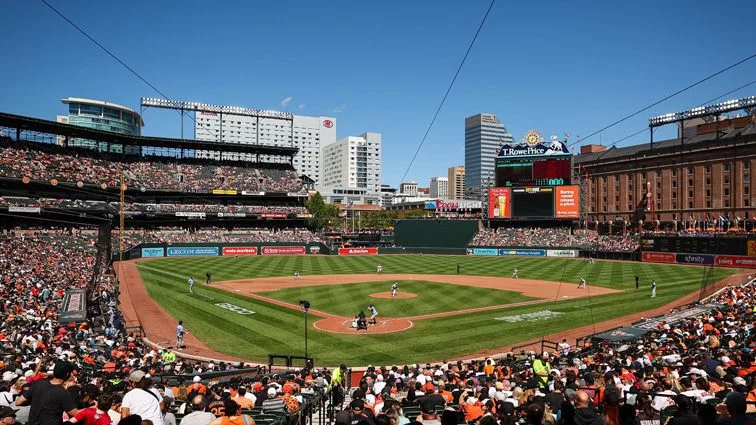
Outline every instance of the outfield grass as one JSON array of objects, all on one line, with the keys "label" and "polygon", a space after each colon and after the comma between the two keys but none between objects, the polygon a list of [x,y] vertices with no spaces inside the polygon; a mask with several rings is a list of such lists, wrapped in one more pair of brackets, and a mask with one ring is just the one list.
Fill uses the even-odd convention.
[{"label": "outfield grass", "polygon": [[381,317],[405,317],[512,303],[536,299],[516,292],[486,288],[468,287],[462,288],[458,285],[420,280],[402,280],[397,282],[400,292],[414,293],[418,297],[405,299],[395,298],[384,299],[370,298],[370,294],[389,291],[391,286],[395,281],[385,281],[354,283],[349,283],[342,285],[310,286],[287,288],[260,294],[276,299],[295,304],[300,300],[305,299],[311,302],[313,308],[350,318],[360,311],[368,312],[368,303],[373,302]]},{"label": "outfield grass", "polygon": [[[580,260],[536,258],[421,256],[402,256],[342,257],[330,256],[166,258],[137,263],[150,295],[175,318],[184,320],[188,330],[218,352],[266,362],[268,353],[303,354],[303,325],[302,313],[199,284],[195,288],[195,294],[188,293],[186,280],[191,273],[197,281],[204,281],[205,271],[211,271],[215,281],[258,277],[291,275],[296,269],[304,275],[319,274],[374,273],[378,262],[382,263],[384,273],[441,274],[456,274],[456,265],[460,264],[464,275],[509,276],[514,266],[519,269],[521,278],[549,280],[574,284],[584,275],[590,284],[622,290],[622,293],[562,301],[532,306],[514,307],[471,314],[418,321],[412,329],[398,334],[370,335],[348,335],[327,333],[310,328],[309,348],[318,365],[334,365],[344,362],[351,365],[392,364],[450,359],[475,352],[507,345],[661,306],[699,289],[704,281],[713,282],[733,274],[730,269],[674,266],[643,263],[600,261],[592,265]],[[563,313],[549,320],[506,322],[495,318],[545,311]],[[257,312],[253,315],[240,315],[213,305],[226,302]],[[654,278],[658,285],[657,299],[650,299],[650,283]],[[634,289],[635,274],[641,277],[641,290]],[[471,288],[459,287],[461,294]]]}]

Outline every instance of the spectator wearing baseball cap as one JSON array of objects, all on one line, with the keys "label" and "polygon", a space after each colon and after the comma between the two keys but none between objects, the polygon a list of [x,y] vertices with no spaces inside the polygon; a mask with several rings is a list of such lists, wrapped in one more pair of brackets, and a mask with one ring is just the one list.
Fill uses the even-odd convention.
[{"label": "spectator wearing baseball cap", "polygon": [[70,379],[74,368],[70,362],[60,361],[54,366],[52,379],[46,379],[35,381],[16,401],[16,405],[21,406],[31,403],[27,425],[63,425],[62,417],[64,412],[71,416],[75,416],[78,412],[74,397],[66,388],[66,384]]},{"label": "spectator wearing baseball cap", "polygon": [[16,420],[16,412],[18,411],[8,406],[0,406],[0,425],[7,425],[14,424]]},{"label": "spectator wearing baseball cap", "polygon": [[356,399],[351,401],[349,409],[338,413],[335,417],[335,425],[356,425],[361,422],[364,422],[370,425],[374,425],[374,420],[365,414],[365,402],[361,399]]},{"label": "spectator wearing baseball cap", "polygon": [[278,392],[275,387],[272,386],[267,389],[267,398],[262,405],[264,413],[282,412],[286,412],[286,405],[283,399],[278,396]]},{"label": "spectator wearing baseball cap", "polygon": [[131,372],[128,378],[130,389],[123,397],[121,412],[122,419],[132,415],[139,415],[144,420],[151,420],[154,425],[163,425],[164,421],[161,407],[162,401],[162,396],[154,390],[150,388],[150,379],[146,377],[146,373],[141,370],[136,370]]}]

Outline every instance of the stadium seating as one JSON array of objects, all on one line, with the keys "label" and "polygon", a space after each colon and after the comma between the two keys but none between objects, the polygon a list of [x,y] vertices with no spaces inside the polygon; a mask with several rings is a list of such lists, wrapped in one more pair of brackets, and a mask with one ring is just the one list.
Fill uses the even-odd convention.
[{"label": "stadium seating", "polygon": [[521,247],[562,248],[571,248],[595,251],[624,252],[633,252],[639,248],[639,238],[635,235],[601,235],[596,231],[580,229],[571,232],[568,227],[554,228],[515,228],[501,227],[494,229],[483,229],[476,234],[471,243],[472,246]]}]

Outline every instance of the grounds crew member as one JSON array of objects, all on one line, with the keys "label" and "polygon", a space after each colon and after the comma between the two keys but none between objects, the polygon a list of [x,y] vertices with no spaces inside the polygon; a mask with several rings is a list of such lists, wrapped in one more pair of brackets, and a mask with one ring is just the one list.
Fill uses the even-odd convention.
[{"label": "grounds crew member", "polygon": [[543,352],[542,357],[537,359],[533,362],[533,370],[536,376],[536,381],[538,385],[541,389],[546,389],[548,380],[549,374],[552,368],[549,362],[549,355],[547,352]]}]

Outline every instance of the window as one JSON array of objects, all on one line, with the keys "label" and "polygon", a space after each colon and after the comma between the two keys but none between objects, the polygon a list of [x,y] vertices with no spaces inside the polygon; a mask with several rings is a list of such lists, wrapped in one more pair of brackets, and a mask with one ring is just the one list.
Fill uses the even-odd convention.
[{"label": "window", "polygon": [[725,199],[724,202],[724,208],[729,208],[730,206],[730,201],[729,199]]},{"label": "window", "polygon": [[676,199],[677,197],[677,192],[674,192],[674,190],[671,194],[672,199]]},{"label": "window", "polygon": [[743,169],[746,170],[750,169],[750,162],[748,161],[743,161]]},{"label": "window", "polygon": [[661,182],[657,182],[656,187],[657,189],[661,189],[661,186],[662,188]]},{"label": "window", "polygon": [[748,195],[750,194],[750,190],[749,186],[744,186],[743,191],[744,195]]},{"label": "window", "polygon": [[749,198],[745,198],[743,202],[744,206],[746,207],[750,207],[750,200]]},{"label": "window", "polygon": [[706,174],[710,174],[711,172],[711,166],[709,165],[705,165],[704,169]]},{"label": "window", "polygon": [[706,185],[709,186],[711,185],[711,179],[712,178],[708,177],[706,179]]},{"label": "window", "polygon": [[730,170],[730,164],[728,163],[724,163],[723,166],[723,171],[725,172],[729,172]]},{"label": "window", "polygon": [[694,192],[691,190],[688,191],[688,196],[689,198],[693,198],[694,196]]},{"label": "window", "polygon": [[676,209],[678,208],[677,206],[677,202],[678,201],[674,200],[672,202],[672,209]]},{"label": "window", "polygon": [[656,195],[657,200],[661,200],[661,193],[657,192]]},{"label": "window", "polygon": [[727,185],[728,183],[729,185],[730,181],[729,176],[725,175],[723,178],[723,183]]},{"label": "window", "polygon": [[693,209],[694,208],[693,201],[689,201],[688,203],[688,207],[689,209]]},{"label": "window", "polygon": [[677,184],[676,180],[673,180],[672,183],[672,188],[677,188]]},{"label": "window", "polygon": [[671,172],[673,177],[676,177],[677,175],[677,171],[676,169],[672,169]]},{"label": "window", "polygon": [[693,179],[689,179],[688,182],[688,187],[692,187],[694,186],[694,182]]},{"label": "window", "polygon": [[706,201],[706,208],[711,208],[711,201]]},{"label": "window", "polygon": [[708,189],[706,191],[706,195],[707,199],[709,197],[711,197],[711,191],[712,190]]},{"label": "window", "polygon": [[724,188],[724,196],[728,196],[730,195],[729,191],[730,192],[729,188]]},{"label": "window", "polygon": [[693,167],[689,167],[687,168],[688,176],[693,176],[694,174]]}]

